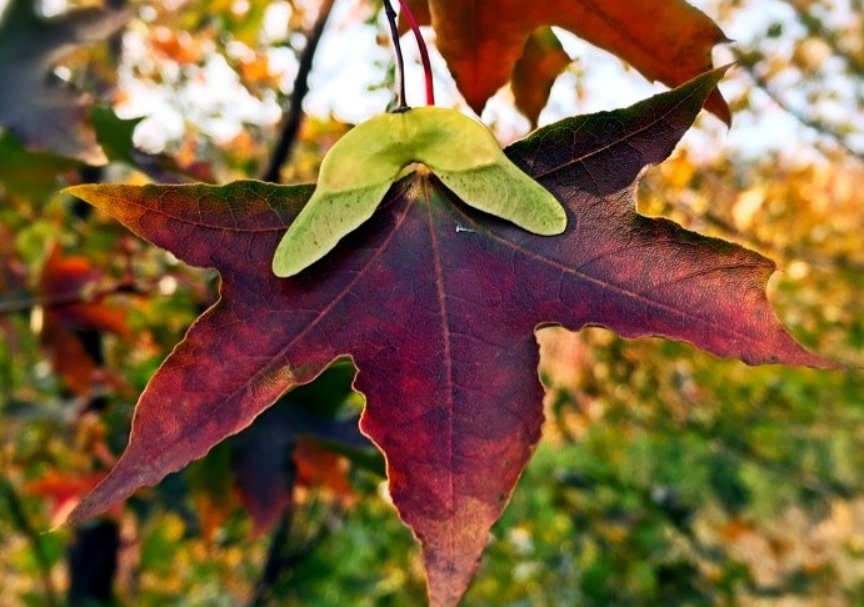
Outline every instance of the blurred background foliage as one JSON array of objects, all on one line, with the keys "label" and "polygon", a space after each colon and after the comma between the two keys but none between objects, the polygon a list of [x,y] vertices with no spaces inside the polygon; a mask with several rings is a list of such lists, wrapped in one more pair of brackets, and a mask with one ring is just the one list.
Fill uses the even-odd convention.
[{"label": "blurred background foliage", "polygon": [[[349,390],[354,368],[340,362],[313,385],[288,394],[249,429],[99,521],[44,534],[111,466],[125,444],[136,396],[186,328],[216,298],[216,276],[186,267],[91,209],[54,192],[67,183],[225,181],[264,175],[286,126],[303,61],[332,8],[308,84],[311,89],[288,162],[276,174],[285,183],[313,181],[324,153],[363,112],[384,110],[394,73],[379,5],[362,0],[106,2],[109,11],[126,11],[97,40],[82,45],[65,11],[104,5],[89,0],[44,2],[40,10],[56,16],[51,29],[8,29],[14,1],[6,8],[7,30],[0,35],[0,74],[26,53],[31,59],[18,76],[34,87],[0,91],[0,118],[39,122],[43,146],[28,146],[0,128],[0,606],[405,606],[423,604],[425,593],[418,551],[388,502],[381,458],[355,429],[363,398]],[[537,334],[543,353],[541,375],[548,389],[546,434],[494,534],[465,604],[497,606],[726,605],[864,605],[864,373],[747,366],[711,357],[686,345],[653,339],[626,341],[600,329],[544,329]],[[808,347],[854,366],[864,366],[864,7],[860,0],[703,0],[694,3],[722,26],[736,44],[716,50],[717,60],[741,62],[723,86],[736,115],[732,135],[706,114],[669,161],[649,172],[640,187],[640,212],[672,218],[691,229],[738,242],[774,258],[782,269],[770,282],[770,296],[783,323]],[[541,123],[608,104],[610,89],[618,107],[653,90],[626,65],[561,34],[574,61],[557,82]],[[526,133],[529,123],[512,109],[512,93],[503,88],[483,115],[505,141]],[[50,113],[58,97],[78,108],[74,114]],[[437,76],[446,92],[448,77],[439,58]],[[446,102],[464,108],[455,91]],[[91,161],[97,151],[109,164]]]}]

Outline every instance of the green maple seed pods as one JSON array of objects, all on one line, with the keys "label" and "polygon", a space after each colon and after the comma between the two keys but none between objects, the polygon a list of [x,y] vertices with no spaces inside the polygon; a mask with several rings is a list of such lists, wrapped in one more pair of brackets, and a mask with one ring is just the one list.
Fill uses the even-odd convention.
[{"label": "green maple seed pods", "polygon": [[276,276],[289,277],[297,274],[331,251],[343,237],[369,219],[402,169],[413,162],[423,163],[451,190],[468,205],[512,222],[530,232],[542,235],[561,234],[567,226],[564,208],[549,192],[524,173],[505,156],[494,136],[484,125],[454,110],[431,106],[381,115],[357,126],[337,142],[324,159],[314,194],[284,235],[274,255],[272,267]]}]

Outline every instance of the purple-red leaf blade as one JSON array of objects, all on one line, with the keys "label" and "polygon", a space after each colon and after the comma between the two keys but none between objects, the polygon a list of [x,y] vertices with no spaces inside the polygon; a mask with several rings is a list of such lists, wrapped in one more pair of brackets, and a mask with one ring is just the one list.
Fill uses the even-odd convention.
[{"label": "purple-red leaf blade", "polygon": [[734,244],[693,234],[666,220],[644,218],[635,213],[634,184],[645,167],[667,158],[722,75],[719,69],[629,109],[562,121],[509,148],[508,155],[552,192],[568,209],[568,231],[555,239],[533,235],[462,204],[434,178],[418,174],[398,183],[373,217],[322,260],[293,279],[281,280],[270,274],[270,259],[283,232],[311,191],[242,181],[228,186],[82,186],[70,192],[104,208],[142,236],[192,264],[216,267],[222,275],[221,300],[197,322],[156,374],[138,404],[129,447],[117,467],[71,516],[75,521],[100,513],[144,484],[152,484],[247,425],[286,389],[313,380],[332,360],[349,355],[360,369],[354,386],[368,397],[361,428],[385,453],[393,502],[423,545],[433,607],[455,606],[468,586],[489,534],[540,436],[543,391],[537,376],[538,351],[533,332],[539,327],[556,323],[575,330],[587,325],[604,325],[626,336],[661,335],[754,364],[772,362],[827,367],[835,365],[799,347],[776,319],[763,290],[774,264]]}]

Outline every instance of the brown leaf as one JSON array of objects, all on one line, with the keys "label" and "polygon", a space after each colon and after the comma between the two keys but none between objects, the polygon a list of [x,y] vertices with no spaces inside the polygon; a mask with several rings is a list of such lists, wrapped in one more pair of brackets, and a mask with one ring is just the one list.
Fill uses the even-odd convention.
[{"label": "brown leaf", "polygon": [[315,441],[301,436],[296,442],[293,454],[297,477],[297,484],[303,487],[330,491],[343,505],[353,503],[355,495],[347,476],[348,468],[348,463],[345,458],[325,448]]},{"label": "brown leaf", "polygon": [[153,51],[180,64],[196,64],[201,61],[204,51],[201,43],[190,35],[188,31],[175,31],[163,26],[154,29],[149,36],[149,44]]}]

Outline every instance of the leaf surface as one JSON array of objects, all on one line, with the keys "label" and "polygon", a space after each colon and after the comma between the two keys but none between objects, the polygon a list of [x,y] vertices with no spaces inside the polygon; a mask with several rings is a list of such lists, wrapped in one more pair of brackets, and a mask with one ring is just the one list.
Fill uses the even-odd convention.
[{"label": "leaf surface", "polygon": [[[728,40],[717,25],[703,13],[683,0],[657,0],[650,2],[634,2],[627,0],[550,0],[541,2],[461,0],[412,0],[411,7],[415,9],[421,24],[434,26],[437,45],[456,81],[458,87],[471,107],[479,113],[492,95],[511,78],[523,52],[535,53],[539,50],[525,47],[533,32],[543,26],[559,26],[626,61],[651,81],[659,81],[669,86],[677,86],[712,68],[711,51],[714,46]],[[718,91],[712,91],[705,106],[729,125],[731,119],[728,106]],[[547,50],[551,56],[557,52],[553,44]]]},{"label": "leaf surface", "polygon": [[46,19],[36,13],[36,0],[11,0],[0,20],[0,125],[4,126],[31,149],[52,152],[97,165],[105,163],[105,157],[88,122],[89,100],[86,95],[77,92],[53,74],[56,61],[77,48],[103,40],[121,28],[129,18],[130,11],[77,10],[56,18]]},{"label": "leaf surface", "polygon": [[558,323],[574,331],[586,325],[602,325],[628,337],[659,335],[690,342],[721,357],[737,357],[751,364],[778,362],[827,368],[833,364],[804,350],[784,331],[766,299],[763,286],[775,267],[768,259],[736,245],[694,234],[667,220],[642,218],[634,210],[634,184],[644,167],[664,160],[670,153],[723,73],[719,70],[625,110],[569,119],[541,130],[506,150],[509,157],[565,205],[569,221],[565,234],[552,238],[534,235],[463,204],[434,177],[418,173],[396,183],[372,219],[345,238],[330,255],[292,279],[277,279],[270,270],[270,259],[282,235],[313,190],[244,181],[227,186],[78,186],[68,191],[109,212],[136,233],[194,265],[218,268],[222,276],[221,299],[193,325],[148,385],[137,406],[130,444],[115,470],[71,515],[72,522],[88,518],[201,456],[222,439],[241,430],[288,389],[312,380],[337,358],[351,356],[359,370],[354,386],[368,399],[360,427],[385,453],[392,500],[422,544],[433,607],[455,606],[470,582],[489,535],[540,436],[543,414],[535,329]]}]

